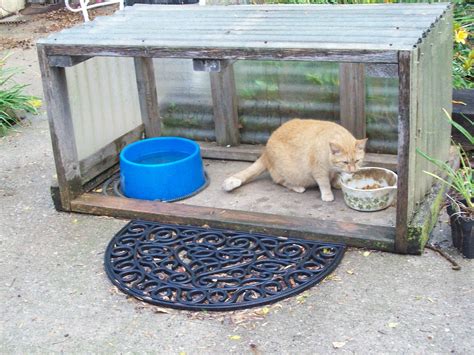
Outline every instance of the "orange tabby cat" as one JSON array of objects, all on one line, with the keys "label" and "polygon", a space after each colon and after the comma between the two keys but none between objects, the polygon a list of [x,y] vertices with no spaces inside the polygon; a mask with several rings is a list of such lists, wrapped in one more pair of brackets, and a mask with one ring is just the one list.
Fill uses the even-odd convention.
[{"label": "orange tabby cat", "polygon": [[367,139],[356,140],[348,130],[338,124],[327,121],[294,119],[284,124],[272,133],[262,155],[257,161],[246,169],[226,179],[223,184],[223,190],[232,191],[268,170],[274,182],[282,185],[298,193],[303,193],[309,187],[319,185],[322,201],[334,201],[334,196],[330,187],[339,188],[339,173],[353,173],[361,167],[365,154],[365,147]]}]

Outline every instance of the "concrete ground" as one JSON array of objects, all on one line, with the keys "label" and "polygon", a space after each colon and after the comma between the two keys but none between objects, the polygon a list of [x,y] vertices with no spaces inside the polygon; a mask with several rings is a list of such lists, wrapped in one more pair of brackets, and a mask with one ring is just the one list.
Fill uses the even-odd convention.
[{"label": "concrete ground", "polygon": [[[3,256],[0,261],[0,353],[86,353],[93,352],[116,353],[144,352],[170,354],[231,353],[248,354],[403,353],[448,353],[471,354],[474,348],[473,326],[474,274],[473,262],[462,258],[454,249],[446,249],[463,268],[454,272],[446,260],[430,250],[419,256],[406,256],[354,249],[349,250],[335,272],[323,282],[301,295],[262,309],[225,313],[192,312],[168,310],[144,304],[126,296],[112,287],[103,270],[103,254],[108,241],[127,221],[117,219],[55,212],[49,194],[49,187],[55,173],[46,118],[44,113],[0,140],[0,244]],[[33,94],[42,95],[34,49],[14,52],[12,63],[29,69],[17,80],[32,84],[30,89]],[[449,246],[449,227],[441,222],[434,233],[438,240]]]}]

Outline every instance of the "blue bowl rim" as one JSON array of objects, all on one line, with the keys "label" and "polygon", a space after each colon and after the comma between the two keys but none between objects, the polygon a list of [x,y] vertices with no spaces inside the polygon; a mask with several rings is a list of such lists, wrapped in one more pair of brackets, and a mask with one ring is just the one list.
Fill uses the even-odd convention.
[{"label": "blue bowl rim", "polygon": [[[148,138],[137,141],[127,145],[120,153],[120,160],[128,164],[139,167],[147,167],[168,166],[173,165],[184,162],[191,159],[200,154],[200,147],[195,141],[185,138],[180,137],[166,136],[167,137],[162,137]],[[160,141],[167,140],[174,140],[183,141],[191,144],[195,148],[194,152],[182,159],[166,163],[154,164],[140,164],[127,159],[125,155],[128,150],[140,144],[144,144],[144,142],[156,141]]]}]

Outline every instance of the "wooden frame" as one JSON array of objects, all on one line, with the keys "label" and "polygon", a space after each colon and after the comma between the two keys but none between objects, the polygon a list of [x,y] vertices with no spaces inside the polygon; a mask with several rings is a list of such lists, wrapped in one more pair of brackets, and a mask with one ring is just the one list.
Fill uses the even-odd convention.
[{"label": "wooden frame", "polygon": [[[129,218],[144,218],[171,223],[208,224],[215,227],[242,229],[310,239],[345,241],[349,245],[403,253],[420,253],[439,209],[443,188],[436,187],[430,191],[432,181],[426,176],[420,178],[421,167],[426,168],[426,164],[415,155],[417,147],[439,158],[447,159],[444,149],[449,139],[444,131],[441,144],[430,143],[430,124],[446,131],[447,124],[431,122],[443,107],[450,111],[449,63],[452,10],[448,7],[416,48],[366,50],[265,48],[251,51],[237,48],[223,48],[218,51],[201,47],[178,48],[123,46],[57,44],[53,41],[38,44],[38,53],[47,105],[59,186],[59,190],[55,189],[56,204],[61,210]],[[399,171],[396,220],[396,227],[387,227],[357,223],[332,223],[305,218],[177,204],[171,204],[103,196],[88,191],[117,170],[118,153],[124,145],[141,138],[160,136],[161,128],[152,57],[168,58],[195,58],[194,69],[209,72],[212,92],[215,125],[216,143],[202,143],[202,155],[207,158],[253,161],[258,157],[262,148],[258,146],[239,146],[240,138],[234,75],[232,63],[236,59],[335,61],[340,63],[340,90],[341,122],[358,138],[365,138],[365,64],[390,65],[390,70],[397,68],[399,85],[398,156],[371,154],[367,157],[371,164],[390,168]],[[107,145],[88,158],[78,161],[74,132],[68,98],[64,68],[99,55],[134,57],[135,67],[143,124]],[[441,73],[442,79],[432,80],[429,74],[434,71]],[[434,56],[433,51],[442,53]]]}]

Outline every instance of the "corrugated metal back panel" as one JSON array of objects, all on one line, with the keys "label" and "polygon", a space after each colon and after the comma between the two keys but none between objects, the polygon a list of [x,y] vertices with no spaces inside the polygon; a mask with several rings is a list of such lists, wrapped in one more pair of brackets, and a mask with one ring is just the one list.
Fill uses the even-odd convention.
[{"label": "corrugated metal back panel", "polygon": [[180,136],[193,139],[208,141],[215,140],[212,103],[210,85],[209,73],[193,71],[192,59],[154,59],[156,84],[158,93],[158,97],[163,126],[163,135]]},{"label": "corrugated metal back panel", "polygon": [[374,77],[368,76],[366,82],[366,114],[368,145],[368,151],[377,153],[396,154],[398,142],[398,78]]},{"label": "corrugated metal back panel", "polygon": [[[292,118],[315,118],[335,121],[339,121],[339,72],[337,63],[240,61],[235,64],[236,85],[239,98],[239,117],[241,125],[241,143],[265,143],[272,131],[284,122]],[[209,74],[202,72],[193,72],[191,60],[166,60],[155,60],[155,66],[161,113],[163,120],[164,135],[177,135],[200,140],[215,140]],[[367,134],[369,138],[368,151],[383,153],[396,153],[397,139],[398,84],[397,78],[369,77],[366,85],[367,99]]]},{"label": "corrugated metal back panel", "polygon": [[140,125],[141,121],[133,59],[129,58],[114,58],[96,57],[70,68],[66,69],[69,96],[79,159],[85,158],[122,135]]},{"label": "corrugated metal back panel", "polygon": [[242,143],[265,143],[272,132],[283,123],[295,117],[304,118],[314,118],[325,119],[334,121],[338,119],[337,112],[338,107],[337,100],[338,93],[337,80],[337,66],[331,63],[263,61],[241,61],[236,64],[236,84],[239,97],[239,115],[242,127],[241,133]]},{"label": "corrugated metal back panel", "polygon": [[[284,122],[294,117],[323,119],[339,121],[339,92],[338,63],[238,61],[235,65],[236,86],[239,98],[239,113],[242,143],[265,143],[272,131]],[[94,58],[67,70],[68,87],[78,149],[79,159],[83,159],[141,123],[133,61],[128,58]],[[163,120],[163,134],[181,136],[198,140],[215,141],[209,74],[204,72],[193,72],[191,59],[154,59],[161,116]],[[367,82],[367,134],[369,138],[368,151],[382,153],[396,153],[397,139],[398,83],[396,78],[368,77]]]}]

